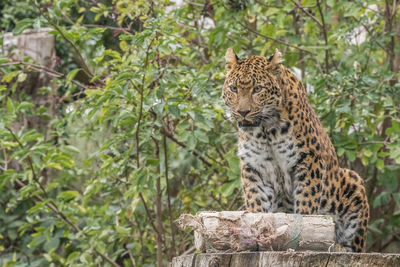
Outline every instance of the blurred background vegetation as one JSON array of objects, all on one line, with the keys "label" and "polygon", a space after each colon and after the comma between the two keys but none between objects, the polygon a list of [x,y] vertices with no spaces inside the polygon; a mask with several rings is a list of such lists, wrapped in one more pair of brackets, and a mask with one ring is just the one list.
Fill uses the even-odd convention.
[{"label": "blurred background vegetation", "polygon": [[[19,35],[26,29],[51,28],[50,34],[55,36],[56,57],[51,59],[50,66],[40,66],[28,58],[20,60],[2,49],[0,63],[0,265],[7,266],[159,266],[167,263],[173,256],[193,252],[192,233],[179,230],[173,223],[181,213],[195,213],[201,210],[238,210],[243,203],[236,152],[235,125],[226,119],[220,96],[224,78],[224,53],[228,47],[233,47],[240,57],[255,55],[269,56],[276,47],[284,54],[285,63],[307,84],[310,101],[321,119],[334,144],[342,166],[356,170],[365,179],[371,210],[371,217],[368,235],[368,251],[400,252],[400,118],[399,114],[400,22],[400,4],[393,0],[378,1],[316,0],[222,0],[191,1],[113,0],[3,0],[0,4],[0,31]],[[47,83],[37,83],[43,76]]]}]

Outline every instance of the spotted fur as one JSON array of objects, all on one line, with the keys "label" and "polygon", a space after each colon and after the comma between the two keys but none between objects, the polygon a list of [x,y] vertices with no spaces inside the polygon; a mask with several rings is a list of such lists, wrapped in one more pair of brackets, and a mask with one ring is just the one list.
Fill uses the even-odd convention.
[{"label": "spotted fur", "polygon": [[280,212],[306,214],[331,214],[335,222],[335,241],[349,251],[360,252],[365,250],[366,242],[366,231],[369,218],[369,207],[362,178],[353,171],[339,167],[336,153],[332,144],[320,121],[310,105],[304,87],[297,77],[281,64],[281,57],[277,49],[271,58],[255,56],[245,59],[239,59],[232,49],[228,49],[226,56],[226,78],[223,89],[223,99],[229,111],[238,123],[238,155],[241,161],[241,176],[247,209],[252,212]]}]

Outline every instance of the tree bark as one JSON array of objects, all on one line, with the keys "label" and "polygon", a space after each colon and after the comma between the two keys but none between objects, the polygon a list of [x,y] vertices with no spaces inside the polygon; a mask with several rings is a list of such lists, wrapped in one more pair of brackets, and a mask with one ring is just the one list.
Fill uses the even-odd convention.
[{"label": "tree bark", "polygon": [[304,216],[297,214],[273,213],[250,213],[243,211],[225,211],[221,212],[203,212],[199,213],[195,216],[187,214],[182,215],[177,221],[183,227],[189,227],[195,230],[195,247],[200,251],[214,252],[241,251],[247,251],[284,250],[291,249],[300,251],[304,250],[327,251],[334,248],[334,224],[331,216],[319,215],[309,215]]},{"label": "tree bark", "polygon": [[359,253],[339,253],[317,252],[245,252],[243,253],[207,253],[186,255],[186,256],[175,257],[169,265],[169,267],[198,267],[202,266],[219,267],[223,267],[266,266],[286,266],[290,267],[311,266],[315,267],[318,266],[330,267],[345,266],[361,266],[365,267],[374,266],[400,266],[400,254]]}]

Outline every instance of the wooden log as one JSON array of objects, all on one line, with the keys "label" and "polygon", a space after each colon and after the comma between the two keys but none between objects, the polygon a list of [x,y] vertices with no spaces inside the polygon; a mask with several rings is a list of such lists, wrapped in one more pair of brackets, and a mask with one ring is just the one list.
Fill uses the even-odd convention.
[{"label": "wooden log", "polygon": [[243,211],[224,211],[222,212],[201,212],[194,216],[188,214],[184,214],[178,219],[178,223],[182,228],[189,227],[195,230],[195,245],[196,249],[202,252],[222,252],[245,251],[287,250],[290,249],[300,251],[310,250],[317,251],[327,251],[334,246],[334,222],[330,216],[320,215],[307,215],[276,213],[250,213]]},{"label": "wooden log", "polygon": [[32,29],[24,30],[22,34],[15,36],[11,33],[5,33],[3,37],[4,39],[3,43],[4,53],[9,56],[12,54],[13,58],[16,59],[23,60],[27,56],[33,59],[35,63],[48,68],[53,69],[56,62],[55,51],[55,39],[54,35],[48,33],[53,30],[50,28],[42,28],[39,32]]},{"label": "wooden log", "polygon": [[380,266],[400,266],[400,254],[361,253],[327,252],[315,252],[310,251],[306,252],[252,252],[230,253],[208,253],[194,254],[183,256],[173,258],[172,262],[170,263],[169,267],[233,267],[256,266],[260,267],[265,266],[297,267],[304,266],[310,266],[315,267],[322,266],[326,267],[353,266],[365,267]]},{"label": "wooden log", "polygon": [[[26,68],[22,74],[25,74],[24,80],[19,82],[11,97],[17,101],[21,101],[21,95],[28,95],[30,98],[30,102],[34,104],[36,108],[40,108],[47,107],[46,114],[52,118],[56,117],[57,111],[60,107],[57,103],[57,89],[58,85],[52,82],[53,75],[50,75],[48,71],[54,70],[56,65],[55,42],[55,36],[49,33],[53,29],[49,28],[42,28],[38,31],[31,29],[24,30],[20,35],[15,36],[11,33],[5,33],[3,37],[3,54],[12,59],[13,63],[24,62],[28,55],[33,61],[35,67]],[[19,113],[19,119],[11,125],[15,133],[22,128],[29,129],[35,129],[45,135],[45,140],[56,139],[49,118],[35,112]],[[44,187],[50,179],[52,169],[46,168],[40,172],[41,182]],[[13,160],[10,164],[15,169],[21,169],[20,163],[16,160]],[[24,76],[22,75],[17,78],[19,79]],[[29,60],[28,64],[33,63]]]}]

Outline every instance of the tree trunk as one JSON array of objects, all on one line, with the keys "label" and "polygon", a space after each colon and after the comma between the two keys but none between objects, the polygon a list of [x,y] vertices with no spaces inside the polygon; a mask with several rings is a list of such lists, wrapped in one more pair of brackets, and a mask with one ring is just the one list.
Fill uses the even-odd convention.
[{"label": "tree trunk", "polygon": [[365,267],[372,266],[400,266],[400,254],[359,253],[339,253],[317,252],[244,252],[242,253],[213,253],[193,254],[174,258],[168,267],[203,267],[207,266],[214,267],[222,267],[267,266],[285,266],[290,267],[311,266],[315,267],[320,266],[328,267],[347,266],[361,266]]}]

